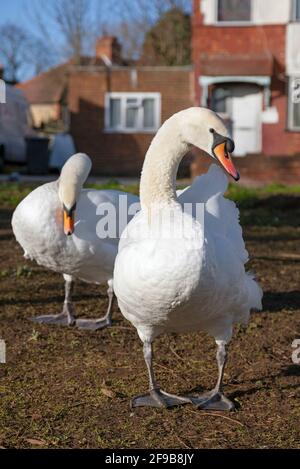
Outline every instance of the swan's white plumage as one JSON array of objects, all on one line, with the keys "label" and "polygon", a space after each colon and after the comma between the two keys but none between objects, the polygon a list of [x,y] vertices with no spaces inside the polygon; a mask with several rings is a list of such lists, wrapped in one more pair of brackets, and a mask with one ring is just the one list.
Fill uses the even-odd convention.
[{"label": "swan's white plumage", "polygon": [[[111,203],[116,209],[116,215],[118,220],[119,197],[124,196],[124,192],[111,190],[97,190],[81,189],[82,185],[87,176],[90,169],[89,158],[85,155],[74,155],[67,162],[58,181],[53,182],[40,186],[29,194],[18,206],[13,214],[12,225],[14,234],[18,242],[22,247],[27,258],[34,260],[39,264],[60,273],[68,274],[85,281],[99,284],[111,279],[118,245],[119,237],[102,239],[97,236],[96,229],[100,217],[96,213],[103,204]],[[65,236],[63,228],[63,214],[61,196],[68,191],[59,191],[60,183],[63,178],[69,182],[69,187],[75,184],[78,195],[75,219],[75,230],[72,236]],[[138,198],[132,194],[127,194],[129,204],[138,202]],[[123,225],[119,227],[119,234],[125,228],[127,221],[127,216],[122,216]]]},{"label": "swan's white plumage", "polygon": [[229,182],[223,171],[217,165],[211,165],[207,174],[198,177],[189,188],[181,193],[177,199],[180,204],[199,202],[205,204],[204,219],[192,222],[187,238],[182,237],[177,228],[188,215],[183,213],[180,206],[175,202],[159,208],[163,220],[167,219],[171,206],[176,207],[174,223],[175,231],[171,237],[167,234],[164,240],[164,220],[160,236],[155,239],[149,238],[149,226],[153,229],[153,222],[156,218],[155,209],[152,213],[150,225],[148,217],[145,211],[140,212],[129,224],[121,237],[114,275],[114,285],[121,310],[126,318],[134,324],[142,340],[152,340],[162,332],[186,332],[200,329],[209,333],[219,340],[229,341],[232,331],[232,325],[236,322],[247,322],[250,310],[261,308],[261,289],[249,274],[245,273],[244,265],[248,259],[239,222],[239,212],[234,203],[223,196]]},{"label": "swan's white plumage", "polygon": [[[224,197],[228,182],[221,169],[214,165],[210,167],[208,173],[195,180],[192,186],[176,196],[175,183],[178,166],[183,156],[193,145],[207,152],[212,158],[217,159],[236,181],[239,176],[228,153],[234,145],[223,122],[217,114],[207,109],[194,107],[184,110],[174,115],[164,123],[151,143],[144,162],[140,185],[141,211],[132,220],[122,234],[114,271],[114,287],[122,313],[135,326],[143,344],[143,351],[149,377],[149,393],[135,397],[132,401],[132,407],[146,406],[167,407],[190,402],[200,408],[219,410],[231,410],[235,405],[222,393],[222,384],[226,359],[226,343],[230,340],[234,323],[247,321],[251,308],[260,309],[262,292],[252,277],[246,273],[244,265],[248,258],[239,224],[239,215],[236,206]],[[153,367],[152,342],[159,334],[173,332],[188,332],[198,330],[206,331],[215,338],[217,347],[218,379],[215,388],[201,396],[176,396],[161,390],[155,378]]]}]

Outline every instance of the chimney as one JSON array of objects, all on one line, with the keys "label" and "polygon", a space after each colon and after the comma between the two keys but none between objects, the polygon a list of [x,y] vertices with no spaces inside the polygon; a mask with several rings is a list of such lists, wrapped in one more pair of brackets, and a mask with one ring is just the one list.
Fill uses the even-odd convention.
[{"label": "chimney", "polygon": [[1,63],[0,61],[0,79],[3,79],[4,73],[4,67]]},{"label": "chimney", "polygon": [[103,36],[97,39],[96,46],[96,57],[105,61],[105,57],[113,64],[121,64],[121,46],[118,41],[116,37],[112,36]]}]

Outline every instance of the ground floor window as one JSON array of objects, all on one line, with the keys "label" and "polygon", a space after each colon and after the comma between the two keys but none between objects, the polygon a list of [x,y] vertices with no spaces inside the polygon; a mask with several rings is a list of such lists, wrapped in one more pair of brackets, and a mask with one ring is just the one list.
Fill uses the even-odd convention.
[{"label": "ground floor window", "polygon": [[300,76],[298,77],[294,77],[290,79],[289,88],[289,100],[288,104],[289,106],[288,119],[289,129],[296,130],[300,131]]},{"label": "ground floor window", "polygon": [[160,93],[132,93],[114,92],[112,93],[107,93],[105,103],[105,127],[107,131],[114,132],[124,132],[128,133],[145,132],[154,132],[160,127],[161,115],[161,98]]}]

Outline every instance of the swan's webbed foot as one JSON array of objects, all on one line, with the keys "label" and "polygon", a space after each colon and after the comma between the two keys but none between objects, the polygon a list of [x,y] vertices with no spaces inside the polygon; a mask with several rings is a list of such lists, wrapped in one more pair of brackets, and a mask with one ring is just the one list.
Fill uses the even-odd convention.
[{"label": "swan's webbed foot", "polygon": [[103,317],[99,319],[80,319],[76,320],[76,325],[79,329],[90,330],[94,330],[103,329],[112,325],[112,310],[113,304],[114,294],[112,286],[112,281],[109,281],[109,287],[107,292],[108,294],[109,302],[107,311],[104,317]]},{"label": "swan's webbed foot", "polygon": [[66,326],[72,326],[75,324],[74,309],[71,300],[71,296],[73,285],[73,281],[71,275],[64,274],[65,284],[65,298],[62,313],[55,315],[43,315],[36,317],[32,318],[32,321],[37,323],[44,324],[52,324]]},{"label": "swan's webbed foot", "polygon": [[190,402],[195,405],[199,409],[211,410],[222,411],[231,411],[235,409],[234,403],[227,398],[224,394],[219,391],[215,389],[211,391],[198,396],[190,396]]},{"label": "swan's webbed foot", "polygon": [[94,330],[103,329],[107,327],[110,327],[112,324],[111,318],[107,318],[106,315],[104,318],[100,319],[77,319],[76,321],[76,325],[79,329],[88,330]]},{"label": "swan's webbed foot", "polygon": [[72,315],[68,315],[63,312],[61,314],[55,315],[43,315],[35,317],[31,319],[34,322],[42,324],[49,324],[67,326],[71,326],[75,324],[75,319]]},{"label": "swan's webbed foot", "polygon": [[147,394],[134,397],[131,401],[131,408],[140,407],[149,407],[164,408],[168,408],[189,403],[190,403],[190,399],[183,397],[170,394],[163,391],[158,388],[153,389]]},{"label": "swan's webbed foot", "polygon": [[226,362],[227,355],[226,350],[226,342],[223,340],[216,340],[217,346],[218,379],[216,385],[213,390],[198,396],[190,396],[190,402],[195,405],[199,409],[229,411],[235,409],[234,403],[227,398],[222,392],[223,386],[222,386],[224,370]]}]

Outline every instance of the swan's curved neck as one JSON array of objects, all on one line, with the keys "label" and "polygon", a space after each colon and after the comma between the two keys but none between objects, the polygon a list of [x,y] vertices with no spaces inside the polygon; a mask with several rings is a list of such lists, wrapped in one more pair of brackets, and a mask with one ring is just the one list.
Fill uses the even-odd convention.
[{"label": "swan's curved neck", "polygon": [[87,178],[91,168],[91,164],[90,160],[86,155],[82,154],[77,154],[70,158],[63,167],[58,181],[59,191],[59,196],[61,201],[68,207],[74,205],[77,200],[83,185]]},{"label": "swan's curved neck", "polygon": [[172,118],[166,121],[157,133],[152,142],[146,155],[141,177],[140,186],[140,193],[141,207],[150,208],[152,204],[157,204],[172,203],[176,198],[176,177],[179,164],[181,160],[189,149],[189,145],[182,141],[177,122]]},{"label": "swan's curved neck", "polygon": [[67,170],[61,173],[61,174],[58,180],[59,185],[60,189],[64,192],[80,192],[81,189],[86,180],[85,174],[79,173],[75,171],[72,171],[72,168],[68,168],[68,172]]}]

